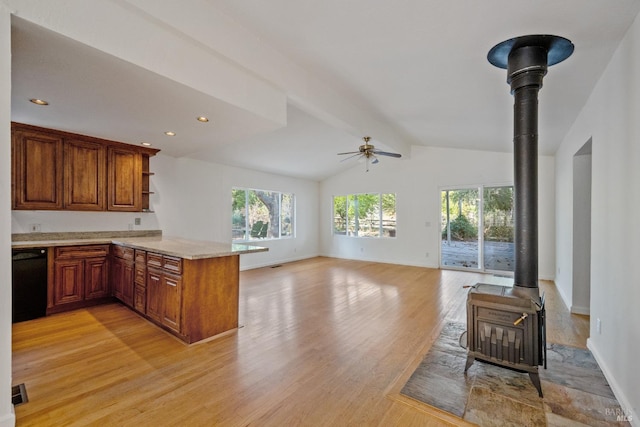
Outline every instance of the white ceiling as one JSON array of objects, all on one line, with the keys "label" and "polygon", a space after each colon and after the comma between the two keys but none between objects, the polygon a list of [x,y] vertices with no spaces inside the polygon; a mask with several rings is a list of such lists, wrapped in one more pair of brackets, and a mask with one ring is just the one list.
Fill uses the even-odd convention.
[{"label": "white ceiling", "polygon": [[[640,9],[639,0],[536,0],[445,1],[439,0],[301,0],[293,2],[282,0],[206,0],[206,13],[221,13],[262,43],[347,98],[414,144],[497,151],[511,151],[512,129],[512,100],[506,80],[506,71],[490,66],[485,57],[491,46],[512,37],[529,34],[555,34],[571,39],[576,46],[574,55],[566,61],[550,68],[540,95],[539,147],[541,154],[553,154],[574,121],[611,56]],[[185,156],[319,181],[355,164],[341,161],[335,153],[357,149],[361,137],[348,126],[329,125],[325,116],[308,107],[299,93],[291,94],[286,128],[261,117],[22,20],[13,19],[13,57],[12,120],[51,127],[133,143],[149,141],[166,154],[178,157]],[[387,151],[405,151],[389,136],[379,139],[373,134],[374,145]],[[51,100],[50,107],[36,107],[27,101],[34,96]],[[217,118],[208,124],[197,123],[195,117],[202,114]],[[161,135],[164,130],[174,130],[179,134],[171,139]],[[286,83],[273,82],[288,94]],[[244,66],[240,58],[230,58]]]}]

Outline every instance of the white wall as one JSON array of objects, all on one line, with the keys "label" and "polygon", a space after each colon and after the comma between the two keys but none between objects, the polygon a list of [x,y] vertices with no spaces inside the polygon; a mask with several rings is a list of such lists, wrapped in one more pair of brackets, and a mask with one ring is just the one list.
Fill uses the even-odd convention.
[{"label": "white wall", "polygon": [[15,424],[10,392],[11,386],[11,262],[11,235],[10,210],[11,180],[10,175],[11,168],[10,151],[11,72],[10,14],[4,3],[0,1],[0,427],[9,427]]},{"label": "white wall", "polygon": [[[151,213],[105,212],[52,211],[11,211],[11,225],[12,233],[28,233],[31,225],[40,224],[40,232],[81,231],[110,231],[141,230],[156,230],[160,228],[155,214]],[[135,225],[135,218],[140,218],[140,226]]]},{"label": "white wall", "polygon": [[[573,155],[592,137],[591,297],[590,312],[592,320],[588,345],[596,357],[624,409],[630,411],[636,426],[640,415],[640,372],[636,363],[640,349],[640,222],[637,217],[640,210],[639,190],[640,186],[640,99],[640,21],[636,18],[595,88],[581,113],[556,154],[557,190],[557,209],[556,213],[558,266],[557,284],[568,306],[571,301],[572,271],[572,173]],[[600,334],[596,329],[596,319],[600,319],[602,327]]]},{"label": "white wall", "polygon": [[257,245],[269,248],[269,252],[241,255],[241,269],[253,268],[316,256],[319,254],[318,234],[319,212],[318,206],[319,196],[319,186],[317,182],[287,177],[184,158],[177,159],[160,154],[152,159],[150,168],[155,172],[152,183],[155,193],[151,199],[151,204],[155,210],[159,225],[165,236],[179,236],[193,239],[231,242],[231,191],[233,187],[242,187],[293,193],[296,199],[296,236],[290,239],[260,241]]},{"label": "white wall", "polygon": [[[440,240],[440,191],[441,187],[477,185],[481,184],[496,185],[513,183],[513,154],[503,153],[414,146],[410,159],[397,159],[382,158],[379,164],[371,166],[369,172],[365,172],[365,166],[361,164],[343,173],[321,182],[321,219],[320,230],[322,254],[329,256],[431,267],[438,267]],[[363,192],[389,192],[397,194],[397,237],[393,239],[378,239],[356,238],[332,235],[332,196]],[[555,200],[554,185],[554,158],[542,156],[539,161],[539,278],[553,278],[555,268],[554,225]]]}]

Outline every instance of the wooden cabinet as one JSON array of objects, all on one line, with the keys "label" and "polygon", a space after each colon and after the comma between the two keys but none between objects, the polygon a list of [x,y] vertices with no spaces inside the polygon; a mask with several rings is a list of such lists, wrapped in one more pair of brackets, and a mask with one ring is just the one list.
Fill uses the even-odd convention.
[{"label": "wooden cabinet", "polygon": [[108,187],[109,191],[108,204],[108,210],[113,211],[142,211],[142,156],[138,151],[117,147],[109,147],[108,152]]},{"label": "wooden cabinet", "polygon": [[191,260],[147,252],[146,257],[147,272],[146,279],[147,298],[146,317],[158,324],[188,343],[196,342],[233,329],[238,327],[239,277],[239,255]]},{"label": "wooden cabinet", "polygon": [[108,261],[109,245],[85,245],[81,246],[56,247],[52,254],[49,283],[47,314],[69,310],[99,303],[110,295],[110,290],[108,278]]},{"label": "wooden cabinet", "polygon": [[97,143],[75,139],[66,139],[64,143],[64,208],[74,210],[88,210],[105,211],[106,202],[105,191],[106,185],[106,150],[104,146]]},{"label": "wooden cabinet", "polygon": [[63,205],[62,187],[63,171],[63,138],[57,135],[32,131],[27,129],[21,130],[12,128],[12,188],[13,192],[12,205],[13,209],[36,209],[49,210],[62,209]]},{"label": "wooden cabinet", "polygon": [[147,268],[147,292],[146,303],[147,301],[146,313],[147,317],[159,323],[162,323],[162,283],[163,271],[153,268]]},{"label": "wooden cabinet", "polygon": [[154,193],[150,191],[150,177],[154,175],[154,173],[150,171],[150,159],[149,155],[143,153],[142,156],[142,211],[146,212],[150,212],[150,195]]},{"label": "wooden cabinet", "polygon": [[110,296],[110,290],[108,276],[108,262],[106,257],[102,257],[98,258],[85,259],[84,271],[85,277],[84,296],[85,300],[97,298],[105,298]]},{"label": "wooden cabinet", "polygon": [[141,250],[136,249],[134,257],[135,258],[134,267],[134,286],[133,305],[135,310],[143,314],[146,313],[146,306],[147,294],[146,285],[147,279],[146,256],[146,252]]},{"label": "wooden cabinet", "polygon": [[49,252],[49,285],[47,314],[84,307],[90,305],[111,301],[115,297],[151,321],[188,343],[200,341],[231,330],[238,327],[239,279],[239,255],[200,259],[186,259],[118,245],[85,245],[81,246],[55,247]]},{"label": "wooden cabinet", "polygon": [[182,277],[180,274],[182,271],[182,259],[153,253],[147,253],[147,316],[158,323],[179,334],[182,334]]},{"label": "wooden cabinet", "polygon": [[53,306],[59,306],[63,304],[84,301],[84,260],[80,259],[78,260],[61,260],[55,262],[55,273],[53,299]]},{"label": "wooden cabinet", "polygon": [[111,141],[65,132],[12,122],[12,209],[32,209],[100,211],[149,211],[150,180],[149,157],[155,155],[159,150]]},{"label": "wooden cabinet", "polygon": [[133,307],[134,279],[134,250],[130,248],[114,245],[112,248],[112,259],[111,280],[113,292],[113,296],[120,300],[129,307]]}]

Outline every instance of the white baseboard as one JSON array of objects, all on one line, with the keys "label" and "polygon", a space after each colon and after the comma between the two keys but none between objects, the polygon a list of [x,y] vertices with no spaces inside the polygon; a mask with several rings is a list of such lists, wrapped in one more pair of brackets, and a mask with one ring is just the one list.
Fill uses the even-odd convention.
[{"label": "white baseboard", "polygon": [[590,315],[590,308],[588,307],[584,307],[572,306],[570,310],[571,313],[575,314],[586,315]]},{"label": "white baseboard", "polygon": [[[603,373],[611,388],[623,411],[622,415],[626,416],[631,425],[635,427],[639,427],[640,425],[638,414],[634,412],[633,407],[623,391],[621,389],[619,385],[601,356],[597,348],[589,337],[587,340],[587,347],[593,355]],[[615,422],[615,419],[611,420]]]},{"label": "white baseboard", "polygon": [[272,260],[266,263],[253,264],[240,267],[240,271],[241,271],[274,266],[281,264],[298,261],[311,258],[314,258],[322,255],[309,255],[303,256],[293,258],[289,258],[278,260]]}]

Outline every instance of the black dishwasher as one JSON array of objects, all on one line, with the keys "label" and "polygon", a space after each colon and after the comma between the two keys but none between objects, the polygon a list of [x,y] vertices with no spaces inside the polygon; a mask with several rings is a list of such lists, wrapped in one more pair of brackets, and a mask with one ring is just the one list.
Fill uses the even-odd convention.
[{"label": "black dishwasher", "polygon": [[30,248],[28,249],[13,249],[12,254],[12,322],[14,323],[46,316],[47,294],[47,248]]}]

